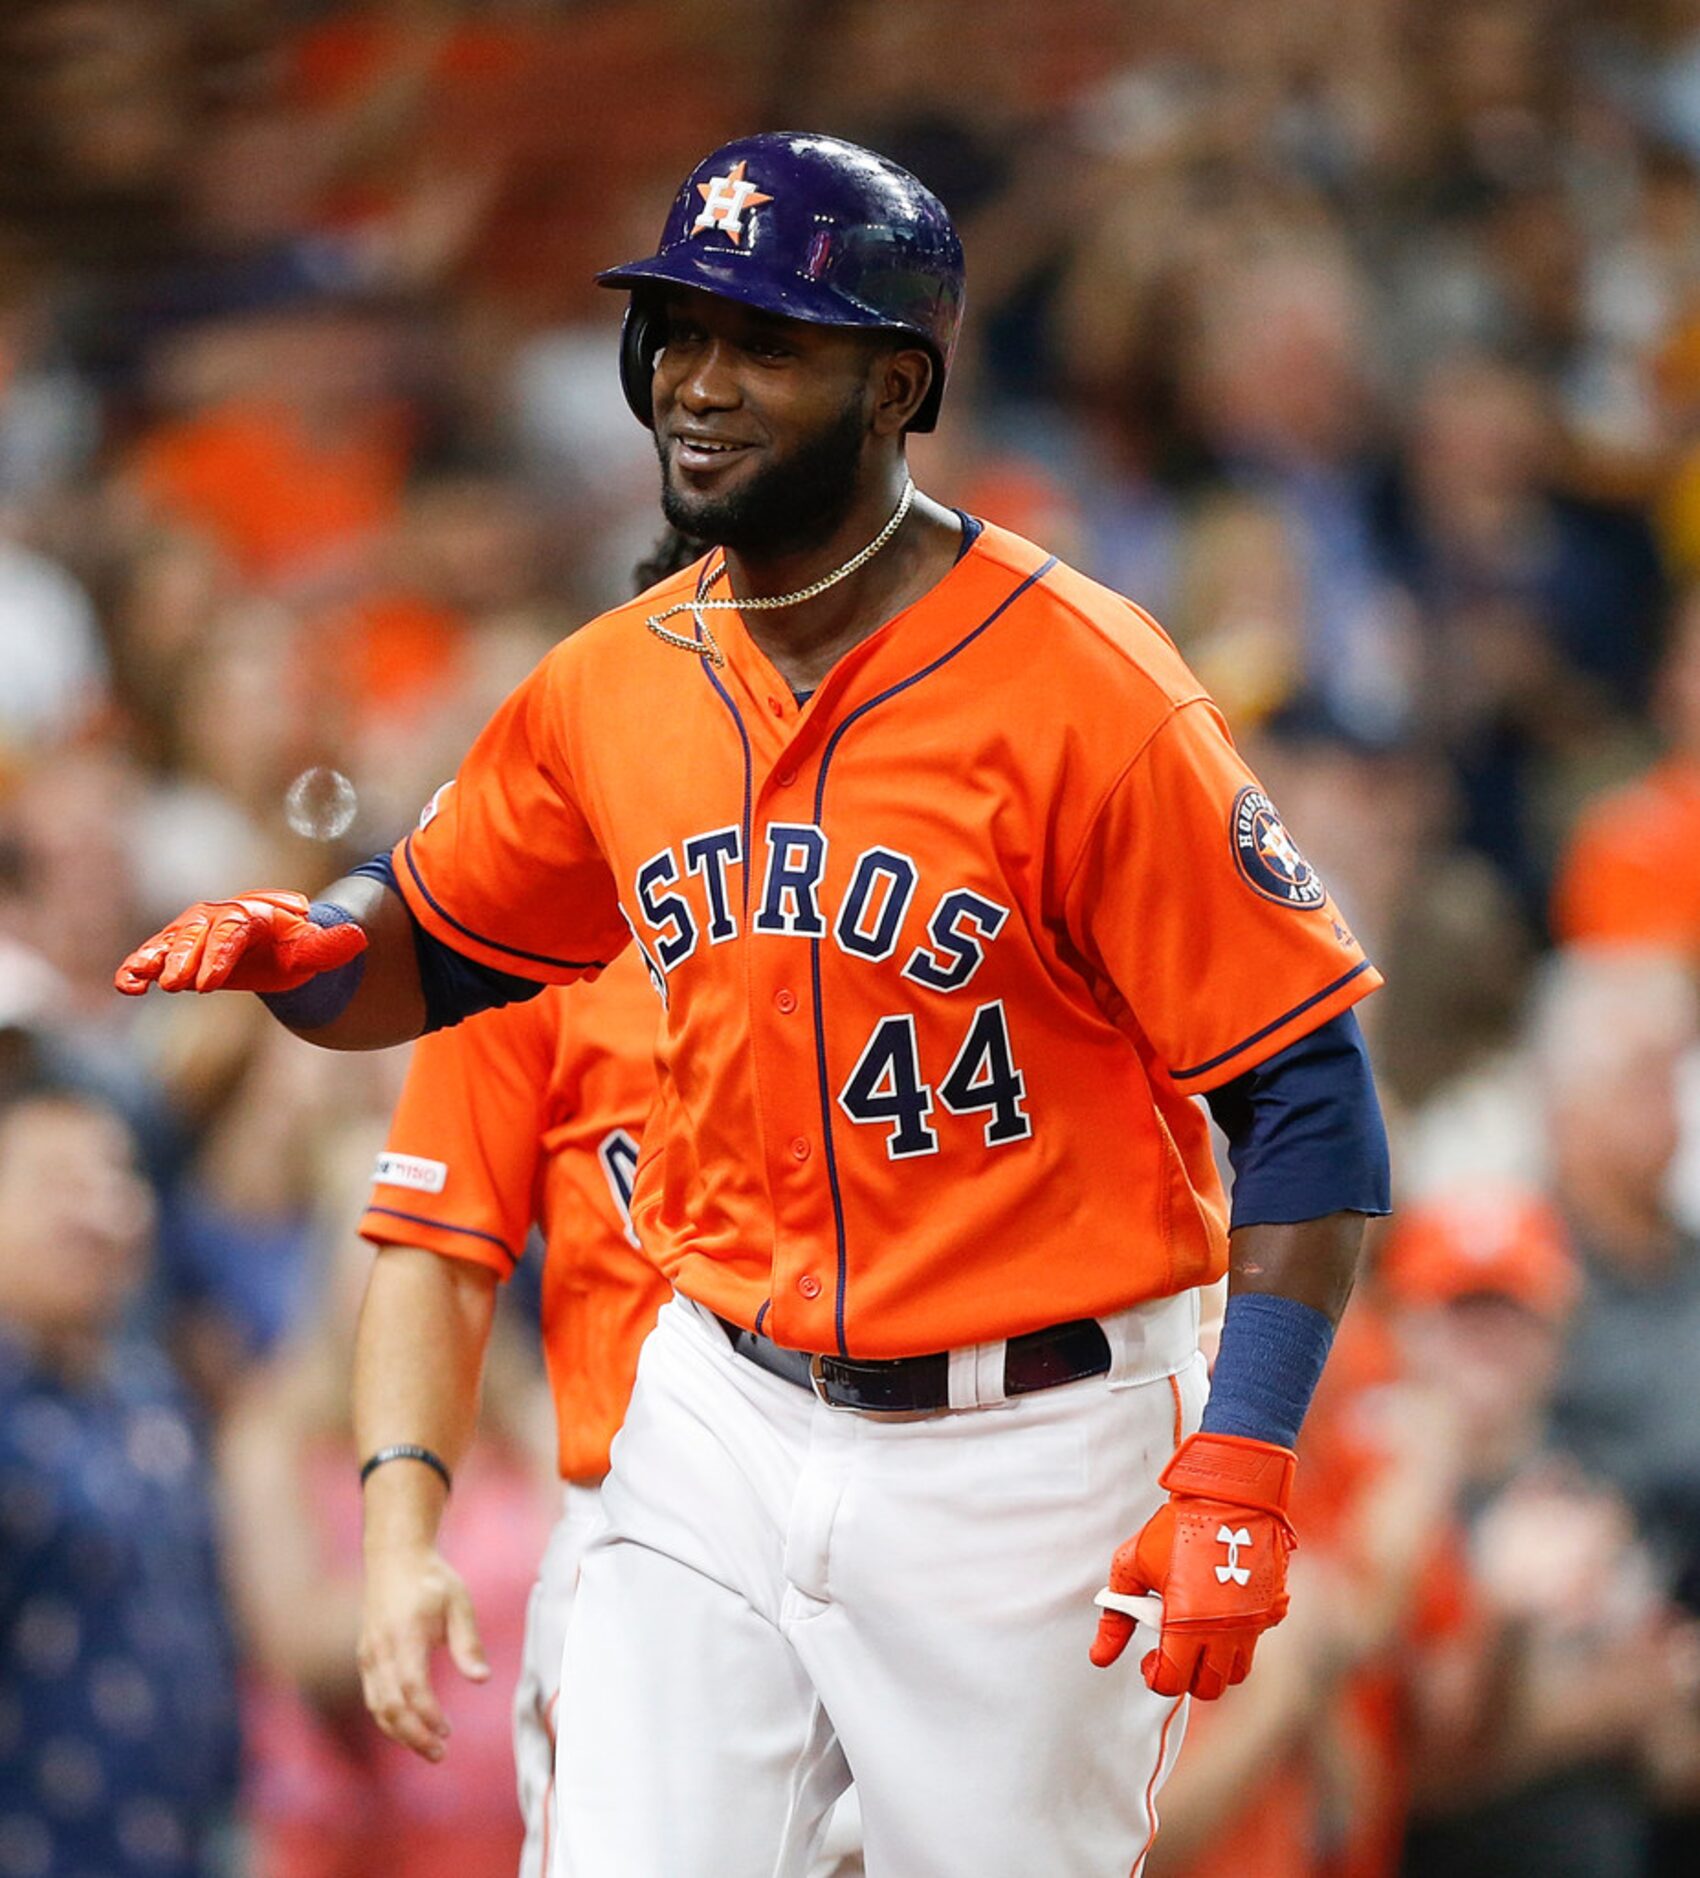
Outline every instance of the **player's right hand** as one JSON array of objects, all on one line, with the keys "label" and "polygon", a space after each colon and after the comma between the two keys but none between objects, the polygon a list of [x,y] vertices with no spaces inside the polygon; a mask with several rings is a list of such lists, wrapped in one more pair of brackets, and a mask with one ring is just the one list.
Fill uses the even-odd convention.
[{"label": "player's right hand", "polygon": [[155,982],[165,992],[231,989],[274,994],[295,990],[319,974],[347,963],[367,947],[367,935],[355,919],[324,927],[309,917],[309,900],[300,893],[257,890],[232,899],[196,903],[129,955],[115,974],[115,987],[125,995],[140,996]]},{"label": "player's right hand", "polygon": [[1290,1449],[1244,1437],[1198,1433],[1183,1443],[1158,1479],[1171,1497],[1113,1557],[1107,1591],[1116,1601],[1103,1608],[1090,1658],[1104,1668],[1117,1661],[1134,1631],[1134,1619],[1120,1604],[1154,1592],[1162,1599],[1159,1646],[1142,1658],[1146,1683],[1159,1695],[1215,1699],[1248,1674],[1257,1638],[1286,1615],[1286,1561],[1296,1542],[1286,1514],[1296,1459]]},{"label": "player's right hand", "polygon": [[442,1760],[450,1727],[431,1682],[431,1654],[445,1643],[456,1669],[473,1682],[487,1681],[491,1673],[482,1648],[471,1598],[463,1579],[433,1547],[410,1547],[367,1554],[361,1630],[358,1659],[365,1705],[384,1734],[432,1763]]}]

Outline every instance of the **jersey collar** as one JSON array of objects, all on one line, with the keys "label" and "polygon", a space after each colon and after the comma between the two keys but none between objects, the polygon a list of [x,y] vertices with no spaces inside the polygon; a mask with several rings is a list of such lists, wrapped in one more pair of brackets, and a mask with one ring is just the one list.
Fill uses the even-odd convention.
[{"label": "jersey collar", "polygon": [[[887,690],[916,677],[972,633],[1045,558],[1031,545],[976,524],[954,563],[932,587],[842,656],[801,704],[780,673],[750,635],[740,614],[729,612],[716,616],[716,635],[727,659],[729,679],[753,718],[789,736],[805,719],[834,721]],[[992,552],[997,545],[1012,546],[1026,553]]]}]

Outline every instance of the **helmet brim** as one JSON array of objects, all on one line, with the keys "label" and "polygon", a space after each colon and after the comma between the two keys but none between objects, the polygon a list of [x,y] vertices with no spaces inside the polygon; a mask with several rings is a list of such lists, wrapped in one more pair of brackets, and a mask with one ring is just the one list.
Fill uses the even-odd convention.
[{"label": "helmet brim", "polygon": [[[765,312],[814,324],[847,328],[908,330],[894,327],[891,317],[859,303],[841,289],[795,276],[777,276],[770,271],[749,272],[754,256],[737,250],[703,248],[697,251],[675,250],[597,273],[597,285],[634,290],[649,286],[673,286],[694,289],[744,304]],[[917,340],[930,344],[918,331]]]}]

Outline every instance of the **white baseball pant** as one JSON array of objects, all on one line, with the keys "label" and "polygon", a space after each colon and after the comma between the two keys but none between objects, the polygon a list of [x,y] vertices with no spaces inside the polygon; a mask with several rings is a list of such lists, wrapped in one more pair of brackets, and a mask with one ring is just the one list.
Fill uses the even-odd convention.
[{"label": "white baseball pant", "polygon": [[554,1786],[555,1714],[567,1624],[584,1552],[602,1522],[600,1488],[567,1483],[561,1515],[551,1533],[528,1604],[521,1668],[513,1708],[514,1750],[519,1802],[525,1830],[519,1878],[547,1878],[552,1854]]},{"label": "white baseball pant", "polygon": [[[513,1707],[514,1751],[519,1803],[525,1832],[518,1878],[548,1878],[556,1829],[554,1770],[557,1698],[560,1685],[564,1641],[583,1554],[602,1523],[600,1487],[566,1483],[561,1513],[550,1535],[528,1603],[521,1669]],[[822,1851],[811,1871],[811,1878],[861,1878],[860,1819],[851,1793],[835,1805]]]},{"label": "white baseball pant", "polygon": [[[1109,1672],[1088,1663],[1098,1591],[1114,1551],[1163,1500],[1155,1478],[1183,1435],[1197,1429],[1207,1388],[1192,1293],[1105,1319],[1113,1356],[1110,1376],[905,1421],[835,1410],[737,1355],[710,1314],[676,1297],[648,1341],[603,1498],[607,1524],[586,1553],[568,1633],[559,1720],[557,1878],[807,1878],[829,1807],[855,1770],[868,1878],[1117,1878],[1139,1870],[1156,1828],[1156,1795],[1180,1747],[1185,1704],[1152,1695],[1138,1673],[1138,1644]],[[995,1349],[970,1373],[1002,1378]]]}]

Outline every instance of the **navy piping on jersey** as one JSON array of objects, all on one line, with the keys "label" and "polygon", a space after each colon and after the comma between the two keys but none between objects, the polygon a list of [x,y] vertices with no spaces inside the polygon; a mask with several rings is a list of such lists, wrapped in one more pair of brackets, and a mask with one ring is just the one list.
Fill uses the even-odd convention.
[{"label": "navy piping on jersey", "polygon": [[756,1335],[762,1334],[763,1323],[771,1307],[772,1301],[770,1297],[759,1308],[755,1318],[753,1328]]},{"label": "navy piping on jersey", "polygon": [[1341,989],[1370,968],[1370,961],[1365,959],[1352,969],[1227,1050],[1199,1065],[1169,1072],[1176,1082],[1203,1075],[1225,1064]]},{"label": "navy piping on jersey", "polygon": [[498,1248],[508,1260],[511,1266],[517,1266],[520,1258],[498,1237],[489,1233],[380,1205],[370,1205],[364,1210],[371,1213],[484,1241]]},{"label": "navy piping on jersey", "polygon": [[[845,1333],[845,1312],[847,1285],[847,1247],[843,1201],[838,1179],[832,1120],[832,1103],[827,1066],[821,973],[821,940],[810,938],[818,1082],[830,1194],[833,1208],[837,1259],[835,1310],[835,1336],[840,1356],[849,1356]],[[1057,557],[1051,556],[1036,570],[1020,582],[977,627],[934,661],[856,708],[833,731],[822,751],[814,808],[814,825],[821,826],[829,767],[839,742],[852,726],[871,711],[934,674],[988,630],[1020,598],[1057,565]]]},{"label": "navy piping on jersey", "polygon": [[[744,773],[744,790],[742,820],[742,867],[743,931],[747,934],[749,924],[751,879],[753,864],[751,853],[753,801],[753,762],[751,741],[737,704],[717,675],[710,660],[705,657],[700,661],[704,674],[731,714],[742,746]],[[699,575],[697,598],[701,599],[706,591],[705,578]],[[695,630],[697,642],[702,644],[702,623],[699,616]]]},{"label": "navy piping on jersey", "polygon": [[527,951],[486,937],[451,916],[432,894],[422,878],[412,855],[413,834],[409,833],[403,845],[403,852],[411,875],[422,897],[437,916],[458,932],[479,944],[514,957],[541,964],[576,971],[605,970],[607,960],[575,961]]}]

